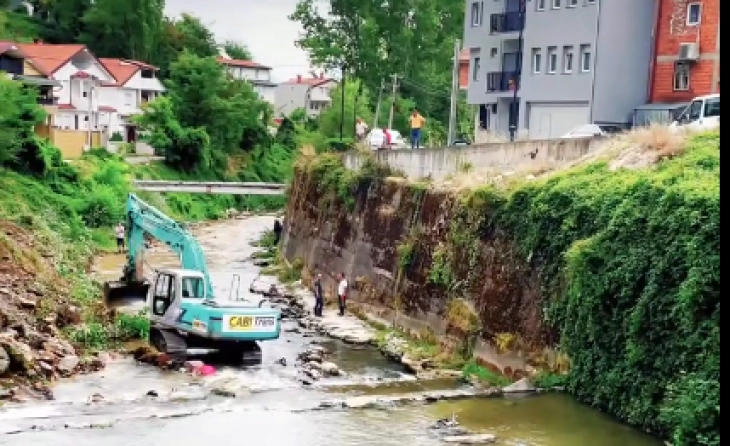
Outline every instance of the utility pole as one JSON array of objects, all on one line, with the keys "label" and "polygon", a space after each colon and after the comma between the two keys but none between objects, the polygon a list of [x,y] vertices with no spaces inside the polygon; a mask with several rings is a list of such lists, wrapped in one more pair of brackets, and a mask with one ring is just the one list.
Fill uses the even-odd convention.
[{"label": "utility pole", "polygon": [[512,74],[513,78],[512,82],[513,94],[509,115],[510,121],[509,129],[510,135],[510,141],[514,142],[519,122],[519,99],[518,95],[521,83],[522,65],[524,40],[523,36],[523,32],[525,24],[525,15],[526,5],[525,0],[520,0],[519,15],[520,26],[518,40],[517,69],[515,73]]},{"label": "utility pole", "polygon": [[389,116],[388,123],[388,129],[392,128],[393,121],[394,117],[394,112],[396,100],[397,91],[398,87],[398,75],[396,74],[391,75],[393,80],[392,83],[392,99]]},{"label": "utility pole", "polygon": [[381,80],[381,85],[379,91],[377,102],[374,119],[373,126],[372,128],[374,129],[378,127],[379,117],[382,100],[383,92],[384,92],[385,84],[384,80]]},{"label": "utility pole", "polygon": [[345,106],[346,84],[346,73],[345,66],[343,63],[342,67],[341,80],[341,103],[340,132],[340,142],[343,142],[344,138],[345,111]]},{"label": "utility pole", "polygon": [[451,146],[455,139],[456,123],[457,105],[459,70],[459,57],[461,44],[459,39],[456,38],[454,48],[454,56],[452,70],[452,81],[451,96],[450,111],[448,129],[447,146]]}]

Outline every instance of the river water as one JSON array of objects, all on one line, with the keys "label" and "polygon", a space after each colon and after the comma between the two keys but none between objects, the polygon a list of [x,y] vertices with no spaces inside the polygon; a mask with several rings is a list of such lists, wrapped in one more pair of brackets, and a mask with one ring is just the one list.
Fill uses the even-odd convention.
[{"label": "river water", "polygon": [[[452,381],[418,382],[372,348],[358,348],[327,340],[319,340],[333,355],[332,359],[347,375],[342,378],[328,378],[306,387],[299,383],[294,365],[297,355],[313,340],[295,332],[283,332],[280,339],[263,343],[263,364],[254,369],[221,368],[212,378],[194,378],[181,373],[165,372],[124,359],[115,360],[103,372],[60,382],[55,389],[56,401],[0,407],[0,445],[109,446],[190,446],[218,444],[254,444],[258,446],[331,446],[400,445],[408,443],[425,446],[442,444],[427,428],[437,420],[455,414],[462,425],[474,431],[497,434],[499,444],[541,446],[660,446],[661,442],[559,394],[439,402],[434,404],[393,407],[385,409],[313,410],[320,402],[351,395],[387,395],[425,390],[456,388],[459,384]],[[273,217],[252,217],[242,220],[230,220],[198,230],[198,238],[205,250],[216,292],[220,295],[228,295],[233,273],[241,275],[241,289],[244,293],[260,271],[248,260],[254,249],[249,244],[273,224]],[[234,379],[251,391],[245,396],[233,398],[211,396],[205,389],[209,379]],[[101,260],[97,268],[101,279],[115,279],[119,274],[124,257],[110,256]],[[160,251],[147,257],[154,266],[178,266],[174,256]],[[103,400],[92,403],[88,400],[94,394],[103,395]],[[286,358],[288,367],[277,363],[280,358]]]}]

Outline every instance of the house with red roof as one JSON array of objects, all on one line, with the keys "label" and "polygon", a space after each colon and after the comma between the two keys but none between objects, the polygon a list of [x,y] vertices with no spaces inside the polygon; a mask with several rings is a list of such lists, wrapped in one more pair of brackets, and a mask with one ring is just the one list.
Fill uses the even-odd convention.
[{"label": "house with red roof", "polygon": [[[165,91],[156,74],[157,68],[141,62],[116,59],[99,59],[82,44],[48,44],[37,42],[33,43],[12,43],[12,49],[4,51],[16,57],[22,57],[22,75],[16,75],[17,80],[42,86],[52,85],[52,90],[40,96],[50,116],[47,129],[42,132],[44,136],[49,137],[64,153],[77,155],[90,147],[105,146],[110,139],[134,142],[137,138],[137,127],[131,120],[131,116],[141,113],[143,104]],[[13,68],[18,70],[18,61]]]},{"label": "house with red roof", "polygon": [[331,94],[333,89],[338,85],[338,81],[332,78],[325,76],[324,73],[318,74],[312,73],[312,77],[305,77],[299,74],[297,77],[281,83],[276,87],[276,95],[275,116],[287,116],[297,109],[304,109],[309,116],[316,117],[325,109],[330,106],[332,101]]},{"label": "house with red roof", "polygon": [[141,114],[145,104],[161,95],[165,90],[161,81],[156,77],[159,68],[140,61],[108,58],[100,58],[99,60],[106,70],[112,74],[114,81],[101,84],[99,90],[101,103],[115,108],[115,118],[110,124],[110,132],[121,136],[125,142],[136,142],[138,138],[138,125],[132,120],[133,116]]},{"label": "house with red roof", "polygon": [[225,53],[217,58],[218,62],[226,67],[228,72],[233,78],[250,82],[255,90],[262,99],[273,105],[275,105],[276,83],[272,82],[272,78],[271,74],[272,68],[250,60],[242,60],[230,58]]}]

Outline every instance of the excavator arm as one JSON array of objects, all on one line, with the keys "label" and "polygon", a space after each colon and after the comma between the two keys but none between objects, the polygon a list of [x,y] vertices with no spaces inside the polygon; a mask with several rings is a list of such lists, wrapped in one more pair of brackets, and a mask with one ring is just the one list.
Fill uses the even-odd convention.
[{"label": "excavator arm", "polygon": [[145,300],[150,284],[144,278],[142,269],[145,246],[145,238],[149,237],[167,245],[179,258],[183,269],[196,271],[202,274],[205,280],[205,299],[213,301],[214,297],[213,289],[202,248],[192,234],[179,223],[145,202],[134,194],[130,193],[127,198],[125,215],[126,219],[128,253],[126,262],[121,280],[116,282],[106,282],[104,289],[105,303],[111,307],[116,307],[120,302],[131,303]]},{"label": "excavator arm", "polygon": [[126,220],[128,231],[128,253],[124,280],[142,280],[141,271],[137,271],[141,262],[145,244],[145,235],[166,244],[173,252],[179,256],[182,269],[198,271],[205,277],[206,287],[206,299],[212,299],[214,295],[212,286],[203,251],[195,238],[179,223],[140,199],[134,194],[129,194],[126,207]]}]

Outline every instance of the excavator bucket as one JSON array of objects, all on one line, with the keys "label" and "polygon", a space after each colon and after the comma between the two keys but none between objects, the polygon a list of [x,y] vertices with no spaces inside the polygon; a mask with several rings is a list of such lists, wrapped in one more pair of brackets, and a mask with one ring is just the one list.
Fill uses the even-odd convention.
[{"label": "excavator bucket", "polygon": [[150,284],[147,280],[138,282],[111,281],[105,282],[103,289],[103,295],[104,303],[107,308],[123,311],[131,311],[135,312],[143,309],[145,304]]}]

